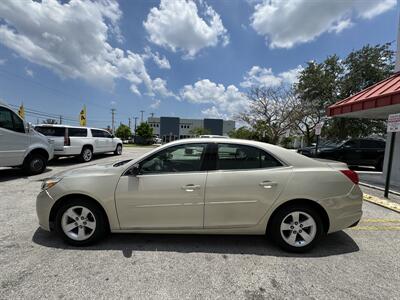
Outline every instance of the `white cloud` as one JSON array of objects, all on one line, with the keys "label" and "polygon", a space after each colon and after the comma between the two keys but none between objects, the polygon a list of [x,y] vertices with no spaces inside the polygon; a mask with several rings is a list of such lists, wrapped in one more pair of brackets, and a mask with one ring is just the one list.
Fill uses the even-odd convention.
[{"label": "white cloud", "polygon": [[34,77],[34,73],[33,70],[30,69],[26,67],[25,70],[26,74],[30,77]]},{"label": "white cloud", "polygon": [[55,0],[39,1],[25,1],[3,0],[0,3],[0,42],[17,53],[21,57],[52,70],[63,78],[82,79],[92,84],[107,88],[113,88],[115,79],[124,79],[130,82],[130,88],[133,93],[140,94],[140,87],[145,86],[148,92],[153,92],[154,83],[147,72],[142,55],[112,47],[109,40],[114,39],[122,43],[123,39],[118,26],[122,13],[117,2],[112,0],[93,1],[85,0],[73,0],[62,4]]},{"label": "white cloud", "polygon": [[211,6],[209,6],[203,2],[199,2],[200,12],[195,2],[191,0],[161,0],[159,7],[152,8],[143,24],[149,36],[149,40],[155,44],[171,50],[174,52],[179,51],[183,51],[186,58],[193,58],[202,48],[215,46],[219,43],[225,45],[229,43],[229,37],[220,17]]},{"label": "white cloud", "polygon": [[171,68],[170,64],[168,60],[165,56],[161,56],[158,52],[152,52],[150,47],[145,47],[145,53],[143,56],[143,58],[148,59],[146,58],[151,58],[157,66],[161,69],[169,69]]},{"label": "white cloud", "polygon": [[4,65],[7,61],[7,59],[0,59],[0,65]]},{"label": "white cloud", "polygon": [[370,19],[390,9],[394,8],[396,4],[396,0],[357,0],[337,1],[315,0],[311,1],[307,0],[265,0],[254,5],[255,10],[251,18],[251,25],[257,33],[264,36],[269,47],[274,48],[290,48],[297,44],[309,42],[325,32],[334,32],[338,33],[352,25],[357,18]]},{"label": "white cloud", "polygon": [[150,108],[154,109],[158,109],[161,103],[161,100],[158,100],[158,99],[154,101],[150,106]]},{"label": "white cloud", "polygon": [[[152,81],[152,91],[164,97],[171,97],[178,98],[174,93],[168,90],[166,85],[167,85],[166,81],[160,78],[157,78]],[[149,95],[154,96],[154,93],[150,92]]]},{"label": "white cloud", "polygon": [[220,116],[231,117],[245,110],[248,106],[248,102],[245,95],[239,91],[237,87],[233,85],[230,85],[226,87],[222,84],[217,84],[207,79],[198,81],[192,85],[186,85],[181,89],[180,94],[181,99],[185,100],[192,103],[205,104],[213,104],[210,108],[202,111],[203,114],[210,114],[211,117]]},{"label": "white cloud", "polygon": [[274,74],[271,68],[263,68],[259,66],[253,66],[246,74],[244,77],[244,81],[240,83],[240,86],[247,88],[254,86],[271,87],[275,87],[279,86],[283,84],[292,84],[297,82],[297,77],[299,73],[303,68],[299,66],[293,69],[280,73],[277,75]]}]

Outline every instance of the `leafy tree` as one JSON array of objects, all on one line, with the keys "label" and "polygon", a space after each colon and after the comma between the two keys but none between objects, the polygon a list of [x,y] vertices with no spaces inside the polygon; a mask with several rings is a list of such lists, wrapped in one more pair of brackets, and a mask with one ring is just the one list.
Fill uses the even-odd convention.
[{"label": "leafy tree", "polygon": [[[391,43],[373,46],[367,45],[361,49],[353,51],[342,61],[337,55],[329,56],[323,63],[309,62],[304,70],[300,74],[298,78],[299,82],[295,86],[296,93],[301,104],[301,109],[297,113],[297,128],[305,136],[307,145],[310,145],[314,138],[314,133],[315,125],[327,116],[325,112],[327,107],[341,99],[344,99],[388,77],[393,73],[394,59],[394,52],[390,49]],[[322,133],[328,138],[333,139],[345,139],[349,137],[353,137],[366,136],[372,134],[383,134],[385,129],[385,122],[380,120],[347,119],[341,118],[333,118],[327,122],[323,129]]]},{"label": "leafy tree", "polygon": [[298,100],[297,98],[291,89],[280,87],[271,87],[267,88],[263,87],[252,87],[248,93],[247,97],[250,103],[248,111],[239,114],[238,118],[246,123],[253,128],[257,140],[268,142],[275,144],[277,144],[281,136],[282,136],[293,127],[293,118],[298,115]]},{"label": "leafy tree", "polygon": [[247,127],[243,126],[241,128],[235,129],[228,133],[229,137],[233,138],[244,139],[250,139],[248,140],[254,139],[255,135],[255,132],[251,129]]},{"label": "leafy tree", "polygon": [[340,90],[339,91],[341,77],[344,70],[343,66],[338,56],[334,55],[329,57],[322,63],[318,63],[314,61],[308,62],[306,68],[300,72],[298,79],[299,79],[298,83],[295,86],[295,90],[300,102],[299,109],[296,113],[295,124],[297,128],[304,136],[307,145],[311,144],[315,136],[315,127],[326,115],[326,108],[330,105],[336,102],[339,98]]},{"label": "leafy tree", "polygon": [[153,135],[153,129],[148,123],[144,122],[137,127],[136,132],[136,137],[135,142],[141,144],[145,144],[150,143],[151,140]]},{"label": "leafy tree", "polygon": [[127,140],[131,138],[132,137],[132,133],[130,127],[126,125],[121,123],[119,127],[117,129],[115,134],[116,136],[117,137],[123,140]]},{"label": "leafy tree", "polygon": [[192,128],[189,132],[189,134],[196,136],[206,135],[211,134],[211,131],[209,129],[205,128],[195,127],[196,128]]}]

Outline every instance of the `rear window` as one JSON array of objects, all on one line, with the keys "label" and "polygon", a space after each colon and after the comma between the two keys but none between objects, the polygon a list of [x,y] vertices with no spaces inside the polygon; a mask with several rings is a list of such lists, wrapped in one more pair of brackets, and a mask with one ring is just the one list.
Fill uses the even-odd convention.
[{"label": "rear window", "polygon": [[87,129],[83,128],[69,128],[68,131],[69,136],[72,137],[87,137]]},{"label": "rear window", "polygon": [[36,129],[35,130],[42,134],[46,136],[50,136],[63,137],[65,136],[65,128],[61,127],[40,126],[38,126],[34,128]]}]

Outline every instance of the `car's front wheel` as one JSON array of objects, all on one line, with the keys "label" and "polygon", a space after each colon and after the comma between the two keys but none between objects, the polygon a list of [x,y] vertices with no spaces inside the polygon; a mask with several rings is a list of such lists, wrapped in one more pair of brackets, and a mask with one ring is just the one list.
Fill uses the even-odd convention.
[{"label": "car's front wheel", "polygon": [[43,173],[45,171],[47,164],[47,159],[41,155],[39,154],[31,154],[25,161],[23,167],[26,173],[30,175],[35,175]]},{"label": "car's front wheel", "polygon": [[292,205],[282,209],[277,212],[271,221],[270,233],[274,241],[283,249],[292,252],[304,252],[310,250],[315,245],[322,235],[324,231],[323,227],[323,223],[319,214],[312,208],[305,205]]},{"label": "car's front wheel", "polygon": [[121,155],[122,153],[122,145],[120,144],[118,144],[114,152],[114,155]]},{"label": "car's front wheel", "polygon": [[63,240],[72,245],[77,246],[85,246],[93,243],[104,237],[107,231],[107,223],[104,215],[98,206],[89,201],[76,199],[76,200],[70,201],[61,206],[56,215],[56,232]]}]

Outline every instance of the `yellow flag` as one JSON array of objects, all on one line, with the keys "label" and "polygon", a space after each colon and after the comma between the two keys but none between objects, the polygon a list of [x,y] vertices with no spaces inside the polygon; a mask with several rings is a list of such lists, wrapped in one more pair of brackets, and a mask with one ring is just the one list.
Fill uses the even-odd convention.
[{"label": "yellow flag", "polygon": [[82,110],[81,109],[79,120],[80,118],[80,125],[82,126],[86,126],[87,122],[86,117],[86,107],[85,104]]},{"label": "yellow flag", "polygon": [[23,104],[21,104],[20,108],[19,106],[18,115],[23,119],[25,119],[25,112]]}]

